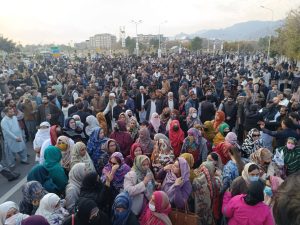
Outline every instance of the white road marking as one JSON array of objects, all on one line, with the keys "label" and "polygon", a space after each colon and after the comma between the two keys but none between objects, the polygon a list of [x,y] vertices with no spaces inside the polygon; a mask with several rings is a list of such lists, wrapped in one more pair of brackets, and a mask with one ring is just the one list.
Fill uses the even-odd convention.
[{"label": "white road marking", "polygon": [[6,193],[6,194],[1,197],[0,200],[0,204],[4,203],[9,198],[17,191],[27,182],[27,177],[26,175],[23,179],[7,192]]}]

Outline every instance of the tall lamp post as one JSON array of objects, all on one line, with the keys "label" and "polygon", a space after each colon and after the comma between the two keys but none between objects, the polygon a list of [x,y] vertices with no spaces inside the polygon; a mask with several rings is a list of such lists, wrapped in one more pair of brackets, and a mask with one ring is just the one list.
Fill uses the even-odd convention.
[{"label": "tall lamp post", "polygon": [[[271,38],[272,36],[270,31],[268,46],[267,57],[267,61],[269,61],[270,53]],[[260,7],[267,10],[271,11],[272,15],[272,21],[273,23],[274,15],[274,11],[272,9],[261,5]],[[270,30],[271,32],[271,29]]]},{"label": "tall lamp post", "polygon": [[138,20],[138,21],[131,20],[131,23],[134,23],[136,27],[136,53],[137,57],[139,54],[139,50],[138,35],[137,28],[138,24],[142,23],[142,20]]},{"label": "tall lamp post", "polygon": [[164,21],[160,23],[159,26],[159,35],[158,33],[159,37],[159,41],[158,54],[158,58],[162,57],[161,56],[161,38],[160,29],[161,25],[167,23],[167,21]]}]

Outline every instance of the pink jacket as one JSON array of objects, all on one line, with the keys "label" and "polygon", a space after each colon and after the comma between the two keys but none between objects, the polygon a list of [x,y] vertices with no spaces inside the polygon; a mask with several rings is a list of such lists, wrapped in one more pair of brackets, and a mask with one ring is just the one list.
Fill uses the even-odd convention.
[{"label": "pink jacket", "polygon": [[225,217],[229,219],[228,225],[242,225],[240,224],[247,225],[275,225],[275,223],[271,213],[271,209],[266,205],[262,202],[261,202],[254,206],[247,205],[244,201],[243,196],[244,198],[245,194],[239,195],[232,197],[230,192],[226,192],[224,195],[223,202],[222,211]]}]

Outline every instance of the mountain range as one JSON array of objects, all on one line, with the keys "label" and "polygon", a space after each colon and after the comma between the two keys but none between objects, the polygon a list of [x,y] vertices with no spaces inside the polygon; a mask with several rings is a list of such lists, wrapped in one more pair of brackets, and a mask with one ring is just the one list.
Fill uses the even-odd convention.
[{"label": "mountain range", "polygon": [[194,33],[190,34],[182,33],[175,35],[174,39],[182,39],[198,37],[212,39],[218,39],[230,41],[245,40],[258,40],[259,38],[267,36],[271,34],[274,35],[276,30],[284,24],[284,20],[280,20],[276,21],[249,21],[245,22],[237,23],[233,25],[222,29],[200,30]]}]

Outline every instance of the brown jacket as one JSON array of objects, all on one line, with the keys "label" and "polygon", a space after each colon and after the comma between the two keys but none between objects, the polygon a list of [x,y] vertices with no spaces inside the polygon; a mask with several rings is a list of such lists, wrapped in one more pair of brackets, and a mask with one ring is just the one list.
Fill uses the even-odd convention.
[{"label": "brown jacket", "polygon": [[27,121],[31,121],[36,120],[36,118],[37,106],[35,102],[31,101],[29,103],[25,102],[27,103],[22,103],[22,105],[21,105],[24,115],[24,120]]}]

